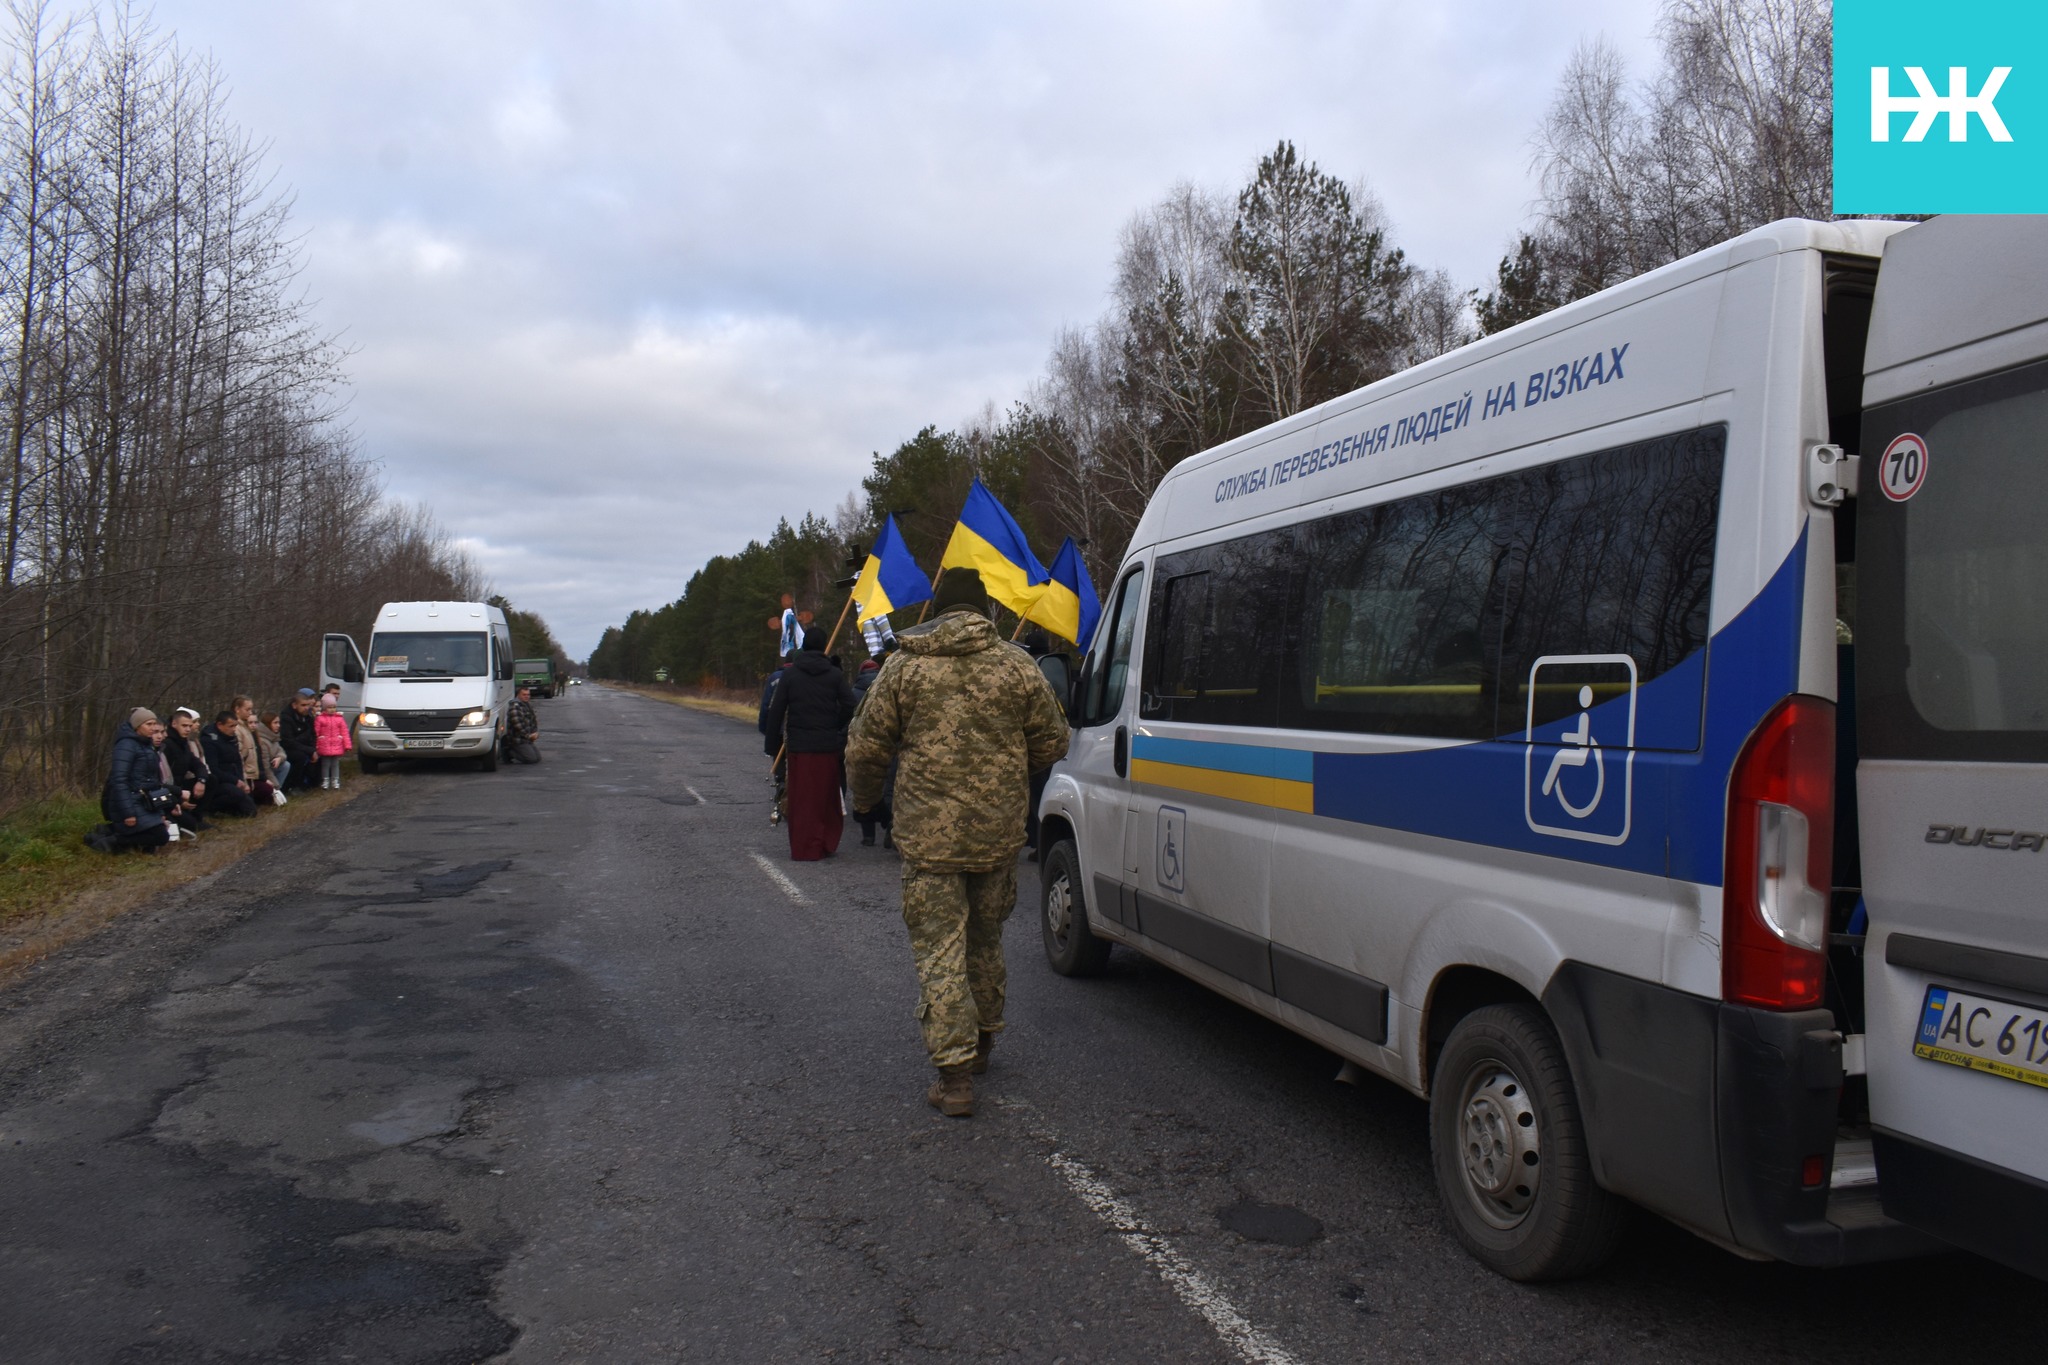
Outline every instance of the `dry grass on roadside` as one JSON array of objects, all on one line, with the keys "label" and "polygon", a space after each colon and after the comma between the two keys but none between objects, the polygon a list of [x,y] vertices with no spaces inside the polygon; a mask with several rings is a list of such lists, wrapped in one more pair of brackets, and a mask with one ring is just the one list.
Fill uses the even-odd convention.
[{"label": "dry grass on roadside", "polygon": [[752,722],[758,719],[758,705],[729,694],[724,695],[697,690],[688,690],[662,684],[642,684],[608,681],[607,685],[659,700],[737,720]]},{"label": "dry grass on roadside", "polygon": [[219,819],[196,843],[182,840],[151,855],[131,852],[109,855],[85,847],[82,835],[101,819],[96,798],[63,798],[35,803],[0,819],[0,978],[98,930],[112,920],[167,891],[216,872],[259,847],[349,802],[386,777],[366,778],[352,772],[341,793],[313,791],[295,795],[288,806],[267,808],[248,820]]}]

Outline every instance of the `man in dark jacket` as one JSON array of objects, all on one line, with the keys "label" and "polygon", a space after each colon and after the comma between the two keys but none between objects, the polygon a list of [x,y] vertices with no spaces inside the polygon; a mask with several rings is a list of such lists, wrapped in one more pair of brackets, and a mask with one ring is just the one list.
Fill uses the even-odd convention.
[{"label": "man in dark jacket", "polygon": [[538,764],[542,759],[535,742],[538,736],[538,720],[532,705],[530,688],[521,687],[516,690],[515,699],[508,707],[503,748],[505,758],[509,761],[524,764]]},{"label": "man in dark jacket", "polygon": [[162,767],[154,741],[160,727],[154,713],[138,706],[117,729],[108,778],[101,798],[102,813],[113,828],[110,848],[137,848],[152,852],[169,841],[170,833],[163,814],[173,805],[176,796],[163,782]]},{"label": "man in dark jacket", "polygon": [[187,832],[210,828],[202,814],[212,778],[199,747],[199,713],[187,707],[178,707],[169,723],[170,731],[160,748],[171,773],[172,786],[178,791],[178,825]]},{"label": "man in dark jacket", "polygon": [[230,708],[217,712],[214,723],[206,728],[201,737],[202,754],[212,777],[204,809],[210,814],[222,813],[246,817],[255,814],[255,806],[247,781],[243,778],[242,755],[235,712]]},{"label": "man in dark jacket", "polygon": [[318,769],[314,719],[316,693],[310,688],[300,688],[279,717],[279,741],[291,766],[290,787],[310,788],[318,779]]},{"label": "man in dark jacket", "polygon": [[814,631],[770,699],[763,747],[768,754],[786,753],[788,827],[792,859],[802,861],[817,860],[836,852],[843,826],[840,798],[840,755],[844,748],[846,727],[856,708],[856,699],[841,671],[823,654],[824,638]]}]

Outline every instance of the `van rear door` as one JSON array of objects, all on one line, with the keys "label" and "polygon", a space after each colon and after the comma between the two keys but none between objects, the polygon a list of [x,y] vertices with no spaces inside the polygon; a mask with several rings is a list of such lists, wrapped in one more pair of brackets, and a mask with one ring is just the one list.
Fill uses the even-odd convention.
[{"label": "van rear door", "polygon": [[1939,219],[1890,238],[1878,279],[1866,364],[1858,520],[1857,668],[1861,866],[1869,929],[1865,944],[1866,1054],[1879,1183],[1887,1214],[2044,1278],[2048,1271],[2048,992],[2048,220]]}]

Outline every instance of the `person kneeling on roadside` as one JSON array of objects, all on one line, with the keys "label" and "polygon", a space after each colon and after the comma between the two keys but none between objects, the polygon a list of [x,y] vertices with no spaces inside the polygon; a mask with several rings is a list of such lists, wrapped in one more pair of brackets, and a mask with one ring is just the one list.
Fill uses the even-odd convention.
[{"label": "person kneeling on roadside", "polygon": [[922,995],[915,1011],[938,1080],[927,1091],[928,1102],[950,1118],[973,1114],[973,1075],[987,1070],[996,1035],[1004,1028],[1006,981],[1001,935],[1017,899],[1017,859],[1023,845],[1029,774],[1064,756],[1069,734],[1060,701],[1025,652],[1004,640],[989,620],[990,601],[978,570],[950,568],[941,573],[932,604],[934,620],[900,633],[901,648],[871,684],[852,726],[845,753],[856,814],[878,807],[892,759],[899,759],[894,800],[894,835],[903,858],[902,906]]},{"label": "person kneeling on roadside", "polygon": [[183,706],[176,708],[170,723],[171,734],[164,741],[163,754],[169,765],[172,784],[179,794],[179,813],[177,822],[184,831],[204,830],[210,827],[203,817],[203,810],[211,779],[199,742],[201,715],[195,710]]},{"label": "person kneeling on roadside", "polygon": [[[138,706],[117,729],[108,778],[102,794],[101,809],[112,831],[96,831],[94,845],[112,851],[130,847],[153,852],[173,837],[166,816],[176,803],[176,793],[163,778],[163,765],[154,741],[162,729],[153,711]],[[108,835],[103,844],[97,842],[100,835]]]},{"label": "person kneeling on roadside", "polygon": [[531,688],[520,687],[507,712],[507,729],[503,744],[504,757],[511,762],[527,764],[539,764],[541,757],[535,743],[538,736],[537,717],[531,705]]},{"label": "person kneeling on roadside", "polygon": [[300,788],[311,788],[318,779],[317,748],[313,722],[316,695],[311,688],[302,687],[297,690],[280,716],[279,740],[289,765],[290,785]]},{"label": "person kneeling on roadside", "polygon": [[233,709],[223,709],[217,713],[213,724],[205,729],[201,737],[202,752],[212,777],[204,807],[208,814],[226,814],[245,817],[255,814],[255,806],[248,782],[243,777],[242,756],[237,719]]}]

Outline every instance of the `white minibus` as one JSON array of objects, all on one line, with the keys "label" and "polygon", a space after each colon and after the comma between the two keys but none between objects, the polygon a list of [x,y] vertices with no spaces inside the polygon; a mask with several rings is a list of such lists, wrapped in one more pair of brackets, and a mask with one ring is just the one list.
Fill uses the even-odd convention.
[{"label": "white minibus", "polygon": [[468,760],[488,772],[498,766],[498,740],[514,688],[513,646],[505,612],[488,602],[393,602],[380,608],[370,636],[367,661],[351,635],[336,632],[324,636],[321,685],[340,684],[343,710],[354,718],[357,759],[365,773],[392,759]]},{"label": "white minibus", "polygon": [[1885,1212],[2038,1276],[2048,1277],[2048,937],[2048,596],[2048,312],[2048,218],[1935,219],[1887,241],[1873,312],[1864,396],[1858,604],[1861,876],[1869,923],[1865,964],[1869,1093]]},{"label": "white minibus", "polygon": [[[1941,998],[1958,1002],[1970,1041],[2011,1026],[2048,1056],[2041,903],[2018,890],[2044,840],[2048,749],[2048,624],[2025,596],[2048,561],[2048,529],[2012,444],[2045,400],[2011,345],[1959,358],[1966,328],[2048,316],[2039,279],[2048,244],[2015,231],[1972,247],[1967,225],[1785,221],[1764,227],[1184,461],[1165,477],[1138,523],[1074,695],[1075,738],[1040,801],[1043,939],[1057,971],[1098,971],[1113,943],[1142,952],[1428,1099],[1433,1164],[1452,1226],[1478,1260],[1515,1279],[1558,1279],[1598,1265],[1636,1203],[1742,1255],[1830,1266],[1939,1248],[1929,1231],[2015,1259],[2009,1244],[1956,1225],[2003,1216],[1978,1197],[2022,1181],[2039,1227],[2046,1155],[2030,1138],[2048,1093],[1986,1071],[1955,1038],[1914,1041]],[[1873,675],[1859,832],[1855,678],[1858,629],[1871,630]],[[1930,266],[1913,304],[1886,301],[1887,244]],[[1858,508],[1888,548],[1857,585]],[[1878,407],[1863,414],[1866,339]],[[2006,1136],[1973,1144],[1972,1126],[1996,1120]],[[1919,456],[1878,468],[1911,434]],[[1948,331],[1906,310],[1947,309]]]}]

